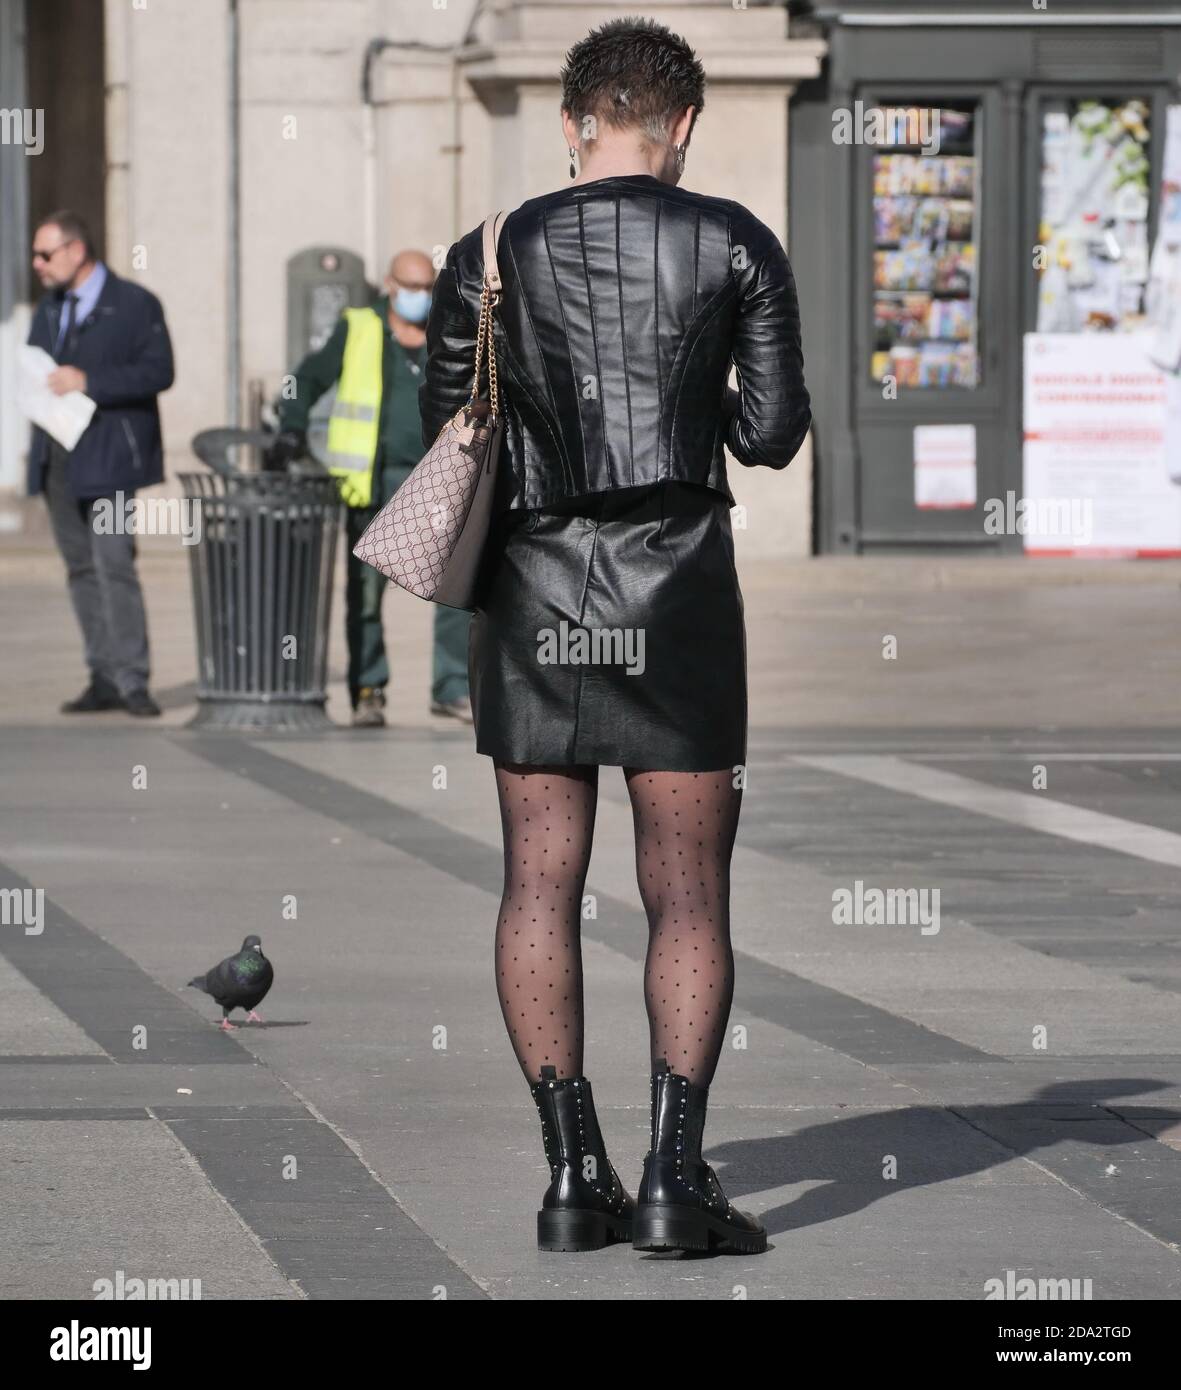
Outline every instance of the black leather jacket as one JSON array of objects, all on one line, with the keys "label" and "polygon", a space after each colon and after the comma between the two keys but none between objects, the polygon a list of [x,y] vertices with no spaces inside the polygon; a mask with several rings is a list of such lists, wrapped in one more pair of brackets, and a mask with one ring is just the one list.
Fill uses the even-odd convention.
[{"label": "black leather jacket", "polygon": [[[533,509],[565,499],[670,479],[706,485],[734,501],[726,476],[724,444],[741,464],[785,468],[802,445],[812,417],[804,380],[797,295],[788,259],[775,234],[739,203],[685,191],[646,174],[606,178],[528,200],[506,218],[497,247],[503,289],[496,315],[495,339],[509,467],[502,466],[501,506]],[[419,397],[426,445],[470,395],[483,269],[481,227],[452,245],[437,283],[427,330],[428,359]],[[737,367],[740,390],[726,390],[731,362]]]}]

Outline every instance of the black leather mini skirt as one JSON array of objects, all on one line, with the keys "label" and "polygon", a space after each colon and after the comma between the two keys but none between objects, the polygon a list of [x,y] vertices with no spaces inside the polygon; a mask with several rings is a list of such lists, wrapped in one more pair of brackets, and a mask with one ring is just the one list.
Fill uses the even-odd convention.
[{"label": "black leather mini skirt", "polygon": [[469,671],[478,752],[508,763],[540,765],[608,765],[654,770],[704,771],[735,767],[745,762],[747,733],[745,625],[727,499],[713,489],[669,481],[644,488],[602,493],[537,510],[509,512],[490,536],[486,590],[470,626]]}]

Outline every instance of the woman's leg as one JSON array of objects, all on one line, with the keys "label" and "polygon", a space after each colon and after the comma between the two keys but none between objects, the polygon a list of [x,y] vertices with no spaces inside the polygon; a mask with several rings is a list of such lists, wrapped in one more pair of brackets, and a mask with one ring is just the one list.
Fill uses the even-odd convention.
[{"label": "woman's leg", "polygon": [[734,786],[732,770],[686,773],[626,769],[636,829],[638,879],[651,927],[644,982],[651,1034],[652,1066],[651,1147],[646,1157],[632,1226],[635,1250],[709,1250],[716,1245],[745,1254],[766,1250],[766,1231],[751,1214],[733,1207],[701,1151],[708,1096],[724,1039],[733,993],[733,957],[729,934],[730,861],[741,804],[741,789]]},{"label": "woman's leg", "polygon": [[701,1087],[710,1086],[720,1054],[732,1000],[734,976],[729,920],[730,863],[743,793],[733,785],[733,771],[685,772],[651,771],[627,768],[625,774],[633,808],[638,882],[649,923],[649,942],[645,970],[645,996],[649,1020],[652,1062],[665,1057],[669,1069]]},{"label": "woman's leg", "polygon": [[521,766],[495,763],[504,839],[505,882],[495,941],[496,978],[501,1007],[512,1045],[528,1082],[538,1083],[543,1066],[554,1066],[557,1078],[581,1077],[583,1064],[582,964],[580,934],[582,896],[590,857],[598,790],[598,766],[558,767]]}]

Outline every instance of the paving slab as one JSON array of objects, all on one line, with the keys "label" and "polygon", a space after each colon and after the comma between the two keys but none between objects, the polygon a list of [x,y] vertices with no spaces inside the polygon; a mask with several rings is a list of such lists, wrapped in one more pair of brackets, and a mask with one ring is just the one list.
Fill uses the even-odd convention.
[{"label": "paving slab", "polygon": [[201,1300],[301,1297],[168,1130],[144,1112],[140,1120],[55,1119],[27,1120],[0,1117],[0,1201],[6,1214],[7,1236],[0,1249],[0,1297],[11,1299],[94,1299],[96,1280],[115,1280],[120,1269],[126,1278],[164,1279],[199,1280]]},{"label": "paving slab", "polygon": [[[96,1277],[200,1278],[205,1299],[982,1299],[989,1278],[1091,1279],[1096,1300],[1181,1297],[1181,1054],[1176,867],[926,797],[914,768],[952,776],[970,791],[1025,794],[1033,759],[1049,767],[1051,798],[1131,827],[1125,843],[1164,845],[1181,830],[1175,804],[1181,769],[1174,705],[1181,653],[1159,638],[1175,611],[1179,569],[1041,570],[936,563],[744,567],[752,673],[751,769],[733,872],[738,991],[710,1107],[705,1149],[732,1199],[763,1217],[772,1242],[766,1257],[670,1260],[614,1247],[579,1258],[536,1251],[533,1222],[548,1177],[537,1115],[505,1037],[490,966],[502,860],[492,773],[465,730],[426,714],[428,606],[390,594],[395,726],[376,734],[245,740],[184,731],[193,696],[185,569],[158,552],[145,562],[167,716],[152,724],[105,716],[83,725],[55,714],[79,668],[68,611],[52,557],[0,550],[0,601],[18,674],[0,728],[0,888],[45,891],[45,931],[0,925],[0,1196],[8,1219],[0,1295],[91,1298]],[[604,770],[589,883],[597,912],[585,925],[588,1069],[614,1163],[634,1191],[648,1140],[648,1053],[641,984],[647,930],[635,883],[630,809],[620,772]],[[236,947],[257,931],[277,968],[262,1024],[220,1033],[217,1005],[185,984]],[[835,924],[832,893],[856,881],[941,889],[940,932]],[[817,759],[900,759],[907,784],[876,785]],[[343,645],[333,637],[333,707],[340,714]],[[900,634],[900,663],[881,661],[882,633]],[[1104,643],[1104,680],[1094,680],[1095,643]]]}]

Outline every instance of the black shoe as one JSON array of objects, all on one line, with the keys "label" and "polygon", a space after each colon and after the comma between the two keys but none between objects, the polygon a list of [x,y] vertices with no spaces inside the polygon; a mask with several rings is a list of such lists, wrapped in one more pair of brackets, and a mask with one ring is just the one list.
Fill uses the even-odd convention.
[{"label": "black shoe", "polygon": [[130,714],[139,717],[155,717],[161,714],[161,709],[145,688],[129,693],[124,699],[125,707]]},{"label": "black shoe", "polygon": [[125,702],[114,685],[101,677],[92,677],[91,683],[78,697],[61,705],[59,710],[65,714],[96,712],[124,708]]},{"label": "black shoe", "polygon": [[652,1076],[652,1147],[645,1160],[634,1224],[633,1248],[644,1251],[708,1251],[712,1249],[751,1254],[766,1251],[766,1231],[750,1214],[734,1208],[726,1197],[711,1166],[700,1157],[708,1090],[668,1070],[665,1059],[659,1058]]},{"label": "black shoe", "polygon": [[537,1216],[538,1249],[556,1251],[582,1251],[600,1248],[612,1242],[631,1241],[635,1202],[622,1185],[605,1152],[589,1080],[583,1077],[557,1079],[554,1066],[541,1068],[542,1080],[530,1088],[541,1119],[543,1139],[552,1179]]}]

